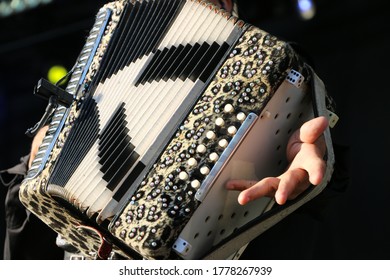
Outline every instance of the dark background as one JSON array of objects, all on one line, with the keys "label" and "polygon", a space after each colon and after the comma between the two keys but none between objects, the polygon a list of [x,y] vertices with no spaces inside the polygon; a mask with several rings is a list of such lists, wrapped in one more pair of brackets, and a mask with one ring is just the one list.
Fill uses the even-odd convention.
[{"label": "dark background", "polygon": [[[329,92],[335,99],[340,120],[333,132],[337,144],[350,148],[350,184],[346,191],[330,204],[326,209],[316,244],[309,244],[315,253],[305,257],[317,259],[390,259],[390,240],[389,206],[390,188],[387,166],[389,136],[387,132],[389,97],[388,75],[390,47],[388,11],[385,0],[316,0],[317,14],[311,21],[303,21],[297,16],[294,0],[254,1],[241,1],[241,14],[244,19],[284,39],[297,42],[310,54],[317,72],[324,81]],[[36,83],[41,77],[45,77],[50,66],[60,63],[70,69],[78,56],[98,10],[106,1],[88,0],[58,0],[35,9],[0,19],[0,170],[17,164],[20,158],[29,152],[31,139],[24,135],[25,130],[35,124],[40,118],[46,106],[46,102],[34,96],[32,92]],[[2,240],[4,225],[4,212],[3,203],[5,190],[0,190],[1,205],[0,226]],[[302,232],[303,236],[311,232]],[[297,251],[297,259],[301,256]]]}]

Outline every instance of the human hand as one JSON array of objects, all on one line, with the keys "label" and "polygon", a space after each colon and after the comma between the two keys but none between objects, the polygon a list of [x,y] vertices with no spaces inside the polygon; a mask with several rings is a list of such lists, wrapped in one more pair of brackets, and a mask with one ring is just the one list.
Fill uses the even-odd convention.
[{"label": "human hand", "polygon": [[49,127],[47,126],[43,126],[45,127],[40,128],[37,133],[34,137],[32,143],[30,154],[30,156],[28,164],[28,168],[30,168],[34,159],[35,159],[36,155],[38,152],[39,147],[41,144],[44,138]]},{"label": "human hand", "polygon": [[289,163],[290,163],[286,171],[278,177],[269,177],[265,178],[260,181],[236,180],[230,180],[225,187],[230,190],[242,191],[238,197],[238,202],[243,205],[256,199],[266,196],[270,197],[274,196],[277,203],[281,205],[285,204],[287,200],[295,198],[312,184],[317,185],[321,182],[326,170],[326,164],[323,158],[326,151],[326,146],[323,133],[328,126],[328,120],[324,117],[318,117],[306,122],[292,134],[287,145],[286,154]]}]

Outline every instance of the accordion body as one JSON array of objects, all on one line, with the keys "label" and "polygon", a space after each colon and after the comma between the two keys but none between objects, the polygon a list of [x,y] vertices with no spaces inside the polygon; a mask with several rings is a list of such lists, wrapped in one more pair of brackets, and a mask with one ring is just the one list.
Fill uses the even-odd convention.
[{"label": "accordion body", "polygon": [[58,106],[51,120],[48,131],[30,170],[20,189],[20,199],[27,208],[86,256],[107,259],[113,252],[128,259],[200,259],[253,223],[264,224],[262,232],[320,192],[321,188],[308,191],[305,198],[291,208],[274,206],[272,198],[263,198],[241,207],[237,202],[237,193],[226,190],[224,186],[229,179],[244,179],[257,180],[270,176],[276,176],[286,168],[285,150],[288,136],[313,114],[312,94],[314,74],[289,44],[237,18],[207,2],[195,0],[127,1],[110,2],[101,8],[73,70],[65,90],[75,98],[70,106]]}]

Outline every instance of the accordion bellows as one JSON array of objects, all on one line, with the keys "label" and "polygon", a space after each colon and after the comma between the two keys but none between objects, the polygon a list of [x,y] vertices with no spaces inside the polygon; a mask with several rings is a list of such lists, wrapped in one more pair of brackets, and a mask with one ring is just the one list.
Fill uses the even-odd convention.
[{"label": "accordion bellows", "polygon": [[107,259],[113,251],[123,258],[165,259],[170,258],[196,259],[203,258],[214,247],[244,226],[272,208],[272,200],[268,197],[241,207],[237,202],[237,193],[226,191],[224,185],[228,179],[245,179],[258,180],[266,176],[275,176],[286,167],[285,148],[289,134],[311,115],[311,72],[289,44],[221,10],[205,1],[184,0],[116,1],[105,5],[100,11],[77,61],[66,90],[74,95],[75,101],[68,109],[60,105],[53,117],[39,153],[21,187],[20,198],[24,205],[85,256]]}]

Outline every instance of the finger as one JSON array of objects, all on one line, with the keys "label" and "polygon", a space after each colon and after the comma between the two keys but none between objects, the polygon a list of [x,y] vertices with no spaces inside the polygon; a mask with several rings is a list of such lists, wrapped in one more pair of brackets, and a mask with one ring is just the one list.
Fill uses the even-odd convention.
[{"label": "finger", "polygon": [[229,180],[226,184],[226,188],[229,190],[243,191],[251,187],[257,183],[259,181],[249,180]]},{"label": "finger", "polygon": [[318,185],[321,181],[324,175],[326,167],[325,161],[323,160],[323,156],[325,152],[323,147],[320,147],[320,145],[312,144],[307,144],[305,143],[301,145],[301,150],[299,154],[295,157],[290,166],[289,169],[301,169],[306,170],[309,176],[310,183],[314,185]]},{"label": "finger", "polygon": [[300,142],[307,143],[314,143],[321,136],[328,126],[328,121],[325,116],[321,116],[316,118],[315,118],[308,121],[304,123],[298,131],[298,138]]},{"label": "finger", "polygon": [[50,126],[45,126],[38,130],[38,131],[33,140],[32,143],[29,160],[28,164],[28,168],[30,168],[34,159],[35,159],[36,155],[38,152],[39,147],[41,144],[44,138],[49,127]]},{"label": "finger", "polygon": [[308,174],[305,170],[301,169],[293,169],[287,171],[280,176],[280,182],[275,194],[275,201],[280,205],[285,204],[287,200],[290,200],[295,198],[310,186]]},{"label": "finger", "polygon": [[308,165],[304,167],[307,172],[309,176],[309,182],[314,185],[316,185],[320,184],[323,178],[325,173],[326,165],[324,161],[319,158],[315,158],[317,159],[312,159]]},{"label": "finger", "polygon": [[242,191],[241,192],[238,197],[238,202],[242,205],[244,205],[251,201],[258,199],[262,197],[273,197],[278,186],[280,180],[281,179],[272,177],[267,177],[269,178],[265,178],[260,181],[256,182],[255,184],[248,188]]},{"label": "finger", "polygon": [[300,129],[296,130],[289,139],[286,150],[287,152],[286,156],[290,163],[300,151],[303,143],[311,144],[315,144],[320,147],[324,155],[326,148],[325,141],[323,136],[323,132],[324,132],[328,125],[328,120],[324,117],[318,117],[307,122],[302,125]]}]

